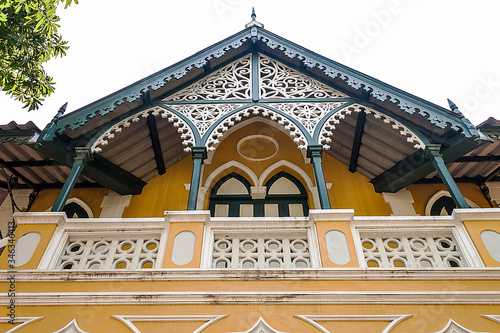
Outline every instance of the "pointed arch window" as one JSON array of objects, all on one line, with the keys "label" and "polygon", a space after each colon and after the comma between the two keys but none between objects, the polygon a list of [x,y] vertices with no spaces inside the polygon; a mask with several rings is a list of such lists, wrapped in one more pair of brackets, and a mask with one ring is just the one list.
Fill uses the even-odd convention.
[{"label": "pointed arch window", "polygon": [[287,217],[291,216],[298,217],[307,216],[309,209],[307,203],[307,193],[303,185],[293,176],[285,172],[280,172],[269,179],[266,185],[266,195],[264,199],[253,199],[251,193],[251,184],[243,177],[236,173],[232,173],[219,180],[213,187],[210,198],[210,206],[211,216],[218,217],[251,217],[255,216],[276,217]]}]

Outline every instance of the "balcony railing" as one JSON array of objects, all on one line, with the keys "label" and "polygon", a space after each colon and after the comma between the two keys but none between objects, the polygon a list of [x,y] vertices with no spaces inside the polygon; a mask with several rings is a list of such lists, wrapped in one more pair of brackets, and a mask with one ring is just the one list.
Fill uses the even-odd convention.
[{"label": "balcony railing", "polygon": [[[447,217],[355,217],[352,211],[318,210],[311,212],[310,217],[286,218],[210,218],[206,211],[168,212],[165,218],[131,219],[67,219],[63,213],[22,213],[17,216],[19,223],[32,224],[38,219],[37,224],[52,223],[57,227],[38,266],[39,269],[63,270],[132,270],[174,268],[233,269],[311,269],[353,267],[364,269],[442,269],[469,267],[485,267],[461,220],[455,216]],[[335,260],[335,254],[341,254],[342,260]],[[176,237],[182,234],[190,237]],[[344,229],[338,227],[344,224]]]}]

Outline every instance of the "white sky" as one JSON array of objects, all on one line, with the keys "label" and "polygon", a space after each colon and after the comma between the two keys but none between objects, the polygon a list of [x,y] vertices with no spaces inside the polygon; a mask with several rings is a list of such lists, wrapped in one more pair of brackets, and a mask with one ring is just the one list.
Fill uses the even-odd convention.
[{"label": "white sky", "polygon": [[448,108],[446,99],[450,98],[473,124],[477,125],[491,116],[500,120],[500,2],[496,0],[434,0],[352,1],[314,0],[303,1],[289,0],[161,0],[80,0],[80,4],[59,10],[61,18],[60,34],[71,44],[67,56],[53,60],[46,64],[46,70],[56,81],[56,92],[47,98],[40,110],[29,112],[22,109],[22,104],[0,92],[0,123],[5,124],[13,120],[20,124],[31,120],[42,130],[65,102],[69,102],[67,112],[71,112],[187,57],[243,29],[245,24],[250,21],[251,7],[255,6],[258,21],[264,23],[266,29],[313,51],[434,103]]}]

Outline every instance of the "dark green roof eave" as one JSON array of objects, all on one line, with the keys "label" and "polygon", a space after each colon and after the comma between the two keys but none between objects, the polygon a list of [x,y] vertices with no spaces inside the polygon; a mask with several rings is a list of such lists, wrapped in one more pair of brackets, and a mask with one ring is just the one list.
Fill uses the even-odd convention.
[{"label": "dark green roof eave", "polygon": [[[314,52],[290,41],[265,29],[259,28],[260,41],[263,37],[269,40],[263,41],[268,47],[273,48],[272,41],[282,47],[274,46],[274,49],[278,48],[286,55],[291,58],[297,57],[302,61],[304,65],[311,68],[318,67],[328,76],[332,79],[339,77],[355,90],[362,88],[372,93],[372,97],[382,102],[388,99],[394,102],[396,98],[400,103],[400,109],[411,114],[418,112],[423,116],[428,113],[430,122],[444,129],[447,125],[438,120],[438,116],[445,117],[453,128],[456,130],[462,129],[467,137],[479,137],[478,133],[468,133],[467,126],[462,120],[464,116],[400,89],[386,83]],[[404,105],[406,102],[410,102],[408,106]],[[333,68],[333,72],[328,71]]]},{"label": "dark green roof eave", "polygon": [[372,98],[382,102],[390,101],[402,111],[410,115],[417,113],[427,118],[430,123],[442,129],[450,125],[452,129],[462,132],[465,137],[479,137],[477,131],[463,115],[454,112],[418,97],[321,55],[309,50],[265,29],[253,26],[245,29],[227,38],[204,49],[191,56],[92,103],[74,111],[58,119],[56,123],[49,123],[43,131],[41,136],[41,140],[51,141],[57,132],[64,132],[67,128],[74,130],[84,125],[87,121],[98,114],[105,116],[125,101],[132,102],[141,98],[142,92],[150,88],[154,90],[159,89],[172,79],[180,79],[193,68],[200,68],[213,58],[220,58],[231,49],[237,49],[249,39],[263,43],[269,48],[282,52],[284,56],[300,59],[305,66],[311,68],[319,67],[330,80],[338,79],[342,80],[354,90],[363,89],[370,92]]},{"label": "dark green roof eave", "polygon": [[247,28],[227,38],[204,49],[187,58],[133,83],[96,101],[71,112],[57,119],[57,123],[55,127],[52,122],[47,125],[42,132],[41,137],[48,141],[52,140],[56,132],[63,132],[68,125],[70,129],[75,129],[81,126],[85,123],[87,118],[93,118],[98,113],[103,116],[112,111],[116,106],[121,104],[125,101],[131,102],[136,100],[141,97],[142,92],[150,88],[156,90],[160,88],[173,78],[180,78],[186,74],[194,66],[200,68],[214,57],[219,58],[231,48],[235,49],[242,45],[246,39],[250,38],[250,30]]}]

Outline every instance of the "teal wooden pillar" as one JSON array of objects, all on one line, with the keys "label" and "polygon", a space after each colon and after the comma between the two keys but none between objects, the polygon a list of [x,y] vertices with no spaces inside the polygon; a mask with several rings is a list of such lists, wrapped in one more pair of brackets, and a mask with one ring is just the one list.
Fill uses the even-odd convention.
[{"label": "teal wooden pillar", "polygon": [[78,178],[82,171],[85,166],[85,161],[91,158],[90,152],[90,148],[82,147],[75,147],[76,155],[73,164],[72,168],[51,210],[53,212],[58,212],[62,211],[70,194],[74,187]]},{"label": "teal wooden pillar", "polygon": [[449,192],[450,193],[455,204],[459,208],[470,208],[451,175],[448,170],[440,152],[441,145],[437,144],[431,144],[426,146],[432,156],[432,163],[437,171]]},{"label": "teal wooden pillar", "polygon": [[206,147],[192,147],[193,168],[188,201],[188,205],[187,210],[196,210],[198,193],[199,189],[201,174],[201,169],[203,164],[203,160],[207,158],[207,152]]},{"label": "teal wooden pillar", "polygon": [[320,145],[309,145],[307,152],[307,157],[311,159],[313,166],[321,207],[321,209],[330,209],[330,203],[326,185],[322,164],[322,157],[323,147]]}]

